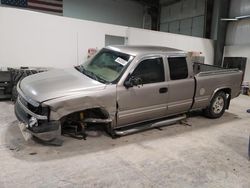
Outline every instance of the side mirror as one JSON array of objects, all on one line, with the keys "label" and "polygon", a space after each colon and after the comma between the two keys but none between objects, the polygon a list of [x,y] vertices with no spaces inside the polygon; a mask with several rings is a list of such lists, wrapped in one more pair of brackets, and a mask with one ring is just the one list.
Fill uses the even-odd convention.
[{"label": "side mirror", "polygon": [[134,76],[131,77],[124,82],[124,86],[127,88],[134,87],[132,86],[137,86],[140,87],[138,86],[143,85],[142,80],[142,79],[138,77],[132,77]]},{"label": "side mirror", "polygon": [[132,84],[130,79],[129,79],[124,82],[124,86],[128,89],[128,88],[133,87],[133,84]]}]

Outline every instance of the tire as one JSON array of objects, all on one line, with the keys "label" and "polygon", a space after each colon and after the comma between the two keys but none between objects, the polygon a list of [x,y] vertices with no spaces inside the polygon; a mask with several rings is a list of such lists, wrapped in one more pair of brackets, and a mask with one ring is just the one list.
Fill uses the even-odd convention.
[{"label": "tire", "polygon": [[227,97],[225,92],[221,91],[218,91],[213,97],[209,105],[204,111],[205,116],[212,119],[220,118],[224,113],[226,108],[227,102]]}]

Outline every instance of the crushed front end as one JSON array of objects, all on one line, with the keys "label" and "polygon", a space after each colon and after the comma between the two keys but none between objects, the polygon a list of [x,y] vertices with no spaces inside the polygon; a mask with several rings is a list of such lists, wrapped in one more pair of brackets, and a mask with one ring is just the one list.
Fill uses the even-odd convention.
[{"label": "crushed front end", "polygon": [[20,122],[19,126],[25,139],[29,139],[32,135],[44,141],[49,141],[54,139],[59,135],[61,134],[60,123],[59,121],[50,121],[50,111],[49,107],[45,106],[31,99],[22,92],[20,88],[19,83],[17,87],[18,93],[18,98],[15,104],[15,114],[17,118]]}]

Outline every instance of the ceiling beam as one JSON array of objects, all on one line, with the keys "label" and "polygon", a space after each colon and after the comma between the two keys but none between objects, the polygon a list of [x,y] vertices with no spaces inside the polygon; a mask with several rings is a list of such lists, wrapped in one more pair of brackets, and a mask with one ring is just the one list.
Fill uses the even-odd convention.
[{"label": "ceiling beam", "polygon": [[159,6],[159,0],[132,0],[135,1],[141,4],[146,6],[158,8]]},{"label": "ceiling beam", "polygon": [[159,4],[162,6],[168,6],[176,3],[182,1],[180,0],[160,0]]}]

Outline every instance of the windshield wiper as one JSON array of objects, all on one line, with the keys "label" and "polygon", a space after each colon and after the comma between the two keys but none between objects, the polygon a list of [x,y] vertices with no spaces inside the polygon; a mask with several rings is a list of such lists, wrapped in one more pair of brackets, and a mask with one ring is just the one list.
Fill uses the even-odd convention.
[{"label": "windshield wiper", "polygon": [[99,81],[103,83],[111,83],[106,80],[97,75],[96,75],[93,73],[98,80]]},{"label": "windshield wiper", "polygon": [[80,66],[81,70],[82,73],[88,76],[93,79],[103,83],[108,83],[106,80],[98,76],[92,72],[88,70],[87,70],[82,66]]}]

